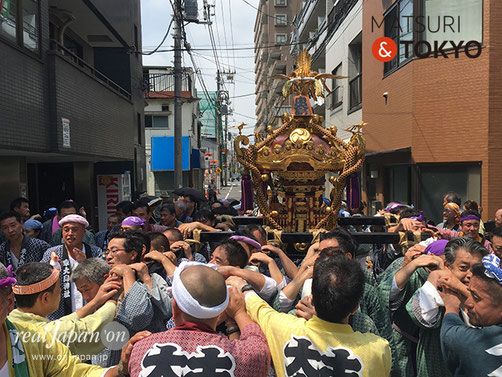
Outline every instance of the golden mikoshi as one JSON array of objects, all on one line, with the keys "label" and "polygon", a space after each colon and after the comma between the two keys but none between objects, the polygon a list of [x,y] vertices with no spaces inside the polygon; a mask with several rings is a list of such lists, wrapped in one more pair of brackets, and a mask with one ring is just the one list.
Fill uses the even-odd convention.
[{"label": "golden mikoshi", "polygon": [[[268,225],[274,229],[293,232],[303,232],[321,229],[329,230],[335,227],[347,178],[361,167],[365,156],[365,141],[362,134],[363,123],[349,127],[347,131],[352,133],[350,140],[346,142],[337,137],[337,127],[323,128],[323,117],[313,114],[309,98],[316,100],[320,97],[324,97],[324,89],[329,92],[324,80],[346,78],[342,76],[314,72],[311,68],[311,57],[305,49],[298,56],[297,69],[288,76],[278,75],[272,77],[287,80],[282,89],[285,97],[295,93],[291,114],[283,114],[283,124],[275,130],[267,126],[268,135],[262,140],[257,138],[255,144],[250,145],[249,138],[242,134],[242,127],[239,127],[239,135],[234,142],[237,159],[250,173],[254,189],[256,202]],[[322,203],[328,173],[335,173],[329,179],[333,187],[330,193],[330,207]]]}]

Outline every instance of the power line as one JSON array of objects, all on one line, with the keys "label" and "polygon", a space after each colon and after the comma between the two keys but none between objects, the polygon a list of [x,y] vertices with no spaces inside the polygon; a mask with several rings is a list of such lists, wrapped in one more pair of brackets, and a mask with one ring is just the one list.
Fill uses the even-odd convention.
[{"label": "power line", "polygon": [[[223,0],[220,0],[221,8],[221,12],[223,27],[224,35],[225,47],[228,48],[227,33],[226,29],[225,16],[224,9]],[[227,66],[229,66],[228,62],[228,58],[227,61]]]},{"label": "power line", "polygon": [[[294,46],[303,45],[311,42],[310,38],[308,41],[304,42],[301,41],[289,43],[285,43],[269,45],[261,46],[246,47],[224,48],[220,48],[217,50],[224,51],[241,51],[252,50],[257,51],[267,49],[276,48],[284,46]],[[212,51],[212,48],[192,47],[191,50],[194,51]],[[160,50],[157,52],[170,52],[175,51],[172,49],[168,49],[164,50]]]},{"label": "power line", "polygon": [[153,50],[149,52],[145,53],[143,52],[140,54],[147,56],[151,55],[157,52],[165,41],[169,33],[174,20],[174,17],[172,17],[167,30],[162,40],[158,46]]},{"label": "power line", "polygon": [[256,115],[255,117],[251,117],[247,115],[239,113],[235,111],[233,111],[233,113],[249,119],[256,120]]},{"label": "power line", "polygon": [[[233,18],[232,13],[231,0],[228,0],[229,11],[230,17],[230,25],[231,37],[232,47],[236,47],[234,45],[233,23],[232,20]],[[233,64],[235,67],[235,51],[232,51],[233,59]],[[233,90],[233,95],[235,98],[235,91],[236,87],[234,83]]]},{"label": "power line", "polygon": [[[234,66],[230,67],[236,69],[243,71],[252,72],[250,73],[255,73],[254,70],[252,70],[240,67]],[[196,53],[198,52],[193,52],[196,54],[203,59],[204,59],[213,63],[214,63],[214,61],[203,55]]]},{"label": "power line", "polygon": [[266,16],[275,20],[276,20],[276,17],[269,14],[265,12],[264,12],[260,9],[253,5],[247,1],[245,0],[241,0],[245,3],[254,9],[255,9],[260,13],[261,13]]},{"label": "power line", "polygon": [[266,90],[261,91],[256,93],[251,93],[240,95],[234,96],[230,98],[240,98],[247,97],[260,94],[268,91]]}]

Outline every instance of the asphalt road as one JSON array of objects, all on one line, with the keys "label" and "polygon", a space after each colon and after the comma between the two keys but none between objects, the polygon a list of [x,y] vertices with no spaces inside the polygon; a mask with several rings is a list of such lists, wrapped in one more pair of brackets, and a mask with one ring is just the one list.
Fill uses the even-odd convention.
[{"label": "asphalt road", "polygon": [[227,187],[221,187],[219,192],[218,193],[218,199],[235,199],[240,201],[241,197],[241,188],[240,181],[236,181],[234,182],[229,182],[227,183]]}]

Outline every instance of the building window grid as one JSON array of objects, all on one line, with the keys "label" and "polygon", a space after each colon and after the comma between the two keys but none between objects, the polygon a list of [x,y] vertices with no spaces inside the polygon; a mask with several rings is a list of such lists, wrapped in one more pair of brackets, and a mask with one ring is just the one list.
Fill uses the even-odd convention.
[{"label": "building window grid", "polygon": [[19,46],[35,53],[39,53],[40,43],[40,2],[37,0],[4,0],[2,9],[0,9],[0,37],[15,43]]},{"label": "building window grid", "polygon": [[[330,105],[330,110],[333,110],[337,108],[343,104],[343,84],[342,86],[340,80],[336,79],[332,79],[332,91],[329,96],[331,98]],[[342,72],[342,64],[339,64],[332,72],[332,74],[341,76]]]},{"label": "building window grid", "polygon": [[349,94],[350,92],[349,101],[349,111],[354,109],[358,107],[362,104],[362,74],[360,73],[357,75],[349,81]]},{"label": "building window grid", "polygon": [[287,15],[285,14],[276,14],[275,17],[275,26],[287,26],[288,22],[287,19]]},{"label": "building window grid", "polygon": [[[408,17],[413,17],[416,6],[413,0],[397,0],[394,4],[385,14],[385,21],[384,30],[385,36],[393,39],[396,44],[398,51],[396,58],[388,62],[384,63],[384,74],[403,65],[413,57],[413,52],[409,50],[408,57],[405,56],[405,45],[399,42],[403,40],[413,40],[413,22],[409,23],[407,21]],[[401,31],[399,25],[404,25]]]},{"label": "building window grid", "polygon": [[276,33],[275,36],[275,41],[276,45],[283,45],[287,43],[287,34],[283,33]]}]

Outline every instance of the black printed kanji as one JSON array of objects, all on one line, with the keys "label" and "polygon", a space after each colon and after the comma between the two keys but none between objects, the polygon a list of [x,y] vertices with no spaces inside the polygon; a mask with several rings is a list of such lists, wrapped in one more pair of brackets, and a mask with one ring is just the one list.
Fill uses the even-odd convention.
[{"label": "black printed kanji", "polygon": [[295,116],[296,115],[300,116],[305,115],[309,115],[309,108],[307,102],[307,97],[299,96],[294,99]]},{"label": "black printed kanji", "polygon": [[355,377],[362,376],[363,365],[361,360],[358,356],[354,356],[351,350],[346,348],[340,347],[335,348],[329,347],[326,352],[322,352],[315,347],[310,339],[303,337],[298,337],[292,336],[292,339],[285,345],[284,349],[286,376],[291,377],[329,377],[333,376],[342,377]]},{"label": "black printed kanji", "polygon": [[359,359],[353,358],[351,352],[344,348],[334,348],[329,347],[329,353],[323,354],[321,358],[322,363],[332,370],[329,375],[344,377],[351,377],[360,375],[356,372],[362,372],[362,364]]},{"label": "black printed kanji", "polygon": [[[216,347],[207,347],[200,350],[203,355],[193,355],[188,361],[188,366],[192,371],[186,374],[186,377],[195,377],[199,376],[210,377],[229,377],[232,375],[230,372],[233,366],[233,362],[231,358],[223,354],[222,350]],[[197,369],[197,372],[193,371]]]},{"label": "black printed kanji", "polygon": [[[320,355],[318,350],[308,348],[313,345],[309,339],[293,338],[298,342],[296,347],[287,344],[284,350],[284,354],[286,358],[294,357],[293,361],[288,365],[286,367],[286,375],[289,376],[306,377],[319,375],[319,371],[310,364],[309,360],[316,360],[320,361]],[[303,374],[299,372],[303,370]]]},{"label": "black printed kanji", "polygon": [[[229,353],[225,353],[222,349],[216,346],[198,347],[196,353],[187,353],[177,344],[170,343],[161,345],[157,344],[145,354],[142,362],[143,376],[154,377],[232,377],[235,366],[235,361]],[[147,375],[145,368],[154,367]]]},{"label": "black printed kanji", "polygon": [[155,367],[149,374],[150,377],[177,377],[181,375],[172,370],[171,366],[182,368],[187,365],[188,357],[182,353],[180,354],[178,345],[166,344],[168,345],[155,345],[160,349],[160,353],[152,354],[151,350],[148,351],[143,359],[142,364],[143,368],[154,366]]}]

